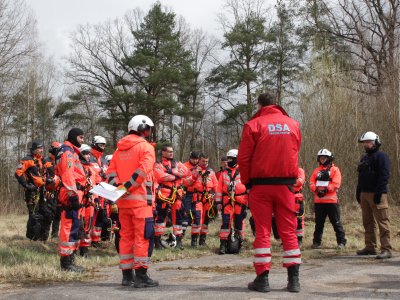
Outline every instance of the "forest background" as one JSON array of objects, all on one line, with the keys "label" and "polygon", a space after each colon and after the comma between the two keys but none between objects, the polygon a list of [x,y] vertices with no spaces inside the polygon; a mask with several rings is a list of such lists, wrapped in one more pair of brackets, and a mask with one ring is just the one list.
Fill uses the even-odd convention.
[{"label": "forest background", "polygon": [[[309,177],[316,166],[316,155],[319,149],[326,148],[335,154],[335,163],[342,171],[343,181],[339,196],[344,208],[350,210],[356,204],[355,193],[357,178],[356,168],[363,151],[357,140],[364,131],[374,131],[382,138],[382,150],[388,153],[391,163],[390,200],[398,205],[400,193],[400,97],[399,82],[400,0],[277,0],[274,6],[267,7],[263,0],[227,0],[217,17],[223,32],[222,36],[214,36],[201,29],[193,28],[186,20],[158,1],[147,11],[133,8],[120,18],[96,24],[80,25],[70,35],[71,51],[61,67],[44,55],[38,37],[35,18],[24,0],[0,0],[0,200],[2,204],[0,213],[23,212],[25,208],[21,189],[13,176],[19,160],[28,152],[32,140],[39,139],[47,146],[54,140],[63,141],[70,127],[79,127],[85,130],[87,143],[95,135],[105,136],[108,140],[106,152],[111,155],[119,138],[125,135],[128,122],[134,114],[147,114],[156,124],[152,139],[158,142],[173,142],[178,160],[186,160],[190,151],[196,149],[210,154],[211,167],[218,169],[219,160],[229,149],[238,147],[242,126],[255,113],[257,96],[264,91],[275,91],[280,104],[301,124],[303,139],[300,161]],[[56,87],[61,81],[67,88],[67,97],[58,96]],[[311,199],[309,191],[305,188],[306,199]]]}]

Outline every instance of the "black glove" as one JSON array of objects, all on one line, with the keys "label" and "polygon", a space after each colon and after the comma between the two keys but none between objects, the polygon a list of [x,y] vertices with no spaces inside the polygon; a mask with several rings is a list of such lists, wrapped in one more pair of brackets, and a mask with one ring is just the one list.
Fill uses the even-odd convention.
[{"label": "black glove", "polygon": [[74,196],[69,196],[69,208],[72,210],[79,210],[81,207],[79,201],[79,199],[77,195],[72,195]]},{"label": "black glove", "polygon": [[201,175],[203,177],[201,178],[206,178],[210,173],[210,171],[208,170],[206,171]]},{"label": "black glove", "polygon": [[318,190],[317,193],[318,197],[320,197],[320,198],[325,196],[326,195],[328,190],[326,189],[328,188],[323,188],[325,189]]},{"label": "black glove", "polygon": [[358,189],[356,192],[356,199],[359,204],[361,203],[360,195],[361,193]]},{"label": "black glove", "polygon": [[329,170],[323,170],[319,171],[317,176],[317,180],[324,181],[328,181],[332,180],[330,178],[330,174]]},{"label": "black glove", "polygon": [[374,203],[377,205],[381,203],[381,198],[382,194],[378,193],[374,194]]},{"label": "black glove", "polygon": [[25,187],[27,191],[33,192],[37,190],[38,189],[34,184],[30,183],[28,183]]}]

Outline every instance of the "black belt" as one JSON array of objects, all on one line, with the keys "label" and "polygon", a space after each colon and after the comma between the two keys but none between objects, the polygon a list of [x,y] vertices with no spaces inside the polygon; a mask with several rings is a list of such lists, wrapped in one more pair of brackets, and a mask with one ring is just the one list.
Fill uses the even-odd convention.
[{"label": "black belt", "polygon": [[254,178],[250,179],[251,184],[254,185],[291,185],[296,183],[296,178],[282,177],[270,177],[268,178]]}]

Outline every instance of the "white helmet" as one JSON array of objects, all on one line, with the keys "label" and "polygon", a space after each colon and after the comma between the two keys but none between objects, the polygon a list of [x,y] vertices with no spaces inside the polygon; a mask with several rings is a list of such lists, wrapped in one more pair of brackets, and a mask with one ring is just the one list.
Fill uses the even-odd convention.
[{"label": "white helmet", "polygon": [[323,156],[332,157],[332,153],[327,149],[321,149],[320,151],[319,149],[317,156]]},{"label": "white helmet", "polygon": [[177,244],[176,236],[171,233],[170,234],[167,240],[161,240],[161,245],[165,248],[175,248]]},{"label": "white helmet", "polygon": [[379,137],[376,133],[369,131],[367,132],[366,132],[360,137],[359,141],[360,143],[364,141],[374,141],[377,146],[381,145],[381,142]]},{"label": "white helmet", "polygon": [[91,151],[91,147],[90,146],[86,144],[82,144],[80,148],[79,147],[80,152],[87,151],[91,152],[89,151]]},{"label": "white helmet", "polygon": [[112,154],[110,155],[106,155],[105,158],[107,162],[110,162],[113,156]]},{"label": "white helmet", "polygon": [[93,139],[92,144],[106,144],[106,139],[104,137],[100,136],[94,136]]},{"label": "white helmet", "polygon": [[229,157],[237,157],[238,153],[238,150],[236,149],[231,149],[228,151],[226,156]]},{"label": "white helmet", "polygon": [[133,117],[132,118],[128,124],[128,132],[132,130],[138,132],[142,132],[146,130],[147,126],[152,127],[154,126],[154,124],[150,118],[144,115],[137,115]]}]

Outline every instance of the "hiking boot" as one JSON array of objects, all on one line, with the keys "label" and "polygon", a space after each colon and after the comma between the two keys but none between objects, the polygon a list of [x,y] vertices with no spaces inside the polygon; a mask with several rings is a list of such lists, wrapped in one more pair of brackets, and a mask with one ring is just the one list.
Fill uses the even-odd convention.
[{"label": "hiking boot", "polygon": [[206,237],[208,237],[204,234],[201,234],[200,237],[199,242],[199,246],[206,246]]},{"label": "hiking boot", "polygon": [[341,251],[345,249],[345,244],[341,243],[339,243],[337,247],[337,249]]},{"label": "hiking boot", "polygon": [[176,236],[176,249],[183,250],[184,250],[183,244],[182,241],[183,236]]},{"label": "hiking boot", "polygon": [[100,248],[101,247],[101,243],[99,241],[95,241],[91,243],[91,246],[95,248]]},{"label": "hiking boot", "polygon": [[155,236],[154,239],[154,248],[158,250],[162,249],[164,248],[161,243],[161,236]]},{"label": "hiking boot", "polygon": [[356,254],[359,255],[375,255],[377,254],[375,250],[370,250],[366,248],[364,248],[360,250],[357,250]]},{"label": "hiking boot", "polygon": [[288,273],[288,281],[287,288],[289,292],[300,292],[299,272],[299,268],[300,266],[298,263],[297,265],[293,265],[287,269]]},{"label": "hiking boot", "polygon": [[311,247],[313,249],[320,249],[321,248],[321,244],[317,243],[313,243]]},{"label": "hiking boot", "polygon": [[221,238],[220,243],[219,254],[222,255],[224,255],[226,253],[227,249],[227,240],[222,240]]},{"label": "hiking boot", "polygon": [[137,288],[151,287],[155,287],[159,285],[158,281],[152,280],[147,274],[147,269],[142,267],[143,268],[136,269],[135,272],[136,277],[135,275],[134,287]]},{"label": "hiking boot", "polygon": [[134,284],[134,274],[132,269],[125,269],[127,270],[122,270],[122,272],[123,276],[121,285],[124,286],[133,286]]},{"label": "hiking boot", "polygon": [[81,267],[79,266],[77,266],[72,263],[73,259],[72,255],[68,255],[70,256],[61,256],[60,258],[60,262],[61,270],[66,271],[75,272],[77,273],[81,273],[85,270]]},{"label": "hiking boot", "polygon": [[84,258],[88,258],[89,254],[88,256],[89,252],[89,248],[87,247],[81,247],[79,248],[80,252],[80,256]]},{"label": "hiking boot", "polygon": [[191,238],[191,247],[196,248],[197,248],[197,245],[198,235],[192,235]]},{"label": "hiking boot", "polygon": [[382,250],[380,254],[376,256],[376,259],[387,259],[392,257],[392,256],[391,252],[390,252],[386,250]]},{"label": "hiking boot", "polygon": [[270,291],[270,285],[269,287],[268,276],[269,272],[268,270],[263,273],[259,275],[255,278],[253,282],[250,282],[248,285],[248,289],[251,290],[252,290],[265,293]]}]

